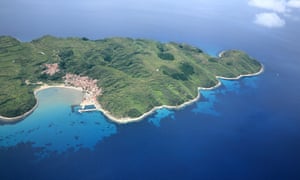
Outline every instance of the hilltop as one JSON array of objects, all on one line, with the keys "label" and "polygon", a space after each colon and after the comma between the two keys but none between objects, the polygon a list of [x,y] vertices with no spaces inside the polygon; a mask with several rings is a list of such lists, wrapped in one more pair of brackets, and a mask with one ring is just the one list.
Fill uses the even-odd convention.
[{"label": "hilltop", "polygon": [[0,81],[1,85],[0,102],[0,116],[15,117],[28,111],[37,103],[33,92],[42,82],[47,84],[62,83],[64,77],[68,74],[78,75],[92,79],[102,91],[96,97],[102,108],[116,118],[130,117],[131,118],[138,117],[157,106],[165,105],[174,106],[182,104],[198,96],[198,87],[210,88],[218,84],[217,76],[232,78],[242,75],[257,73],[263,68],[258,61],[252,58],[244,52],[236,50],[225,51],[220,57],[211,57],[200,49],[183,43],[162,43],[150,40],[125,38],[110,38],[98,40],[90,40],[86,38],[59,38],[51,36],[45,36],[30,42],[21,42],[11,36],[0,36]]}]

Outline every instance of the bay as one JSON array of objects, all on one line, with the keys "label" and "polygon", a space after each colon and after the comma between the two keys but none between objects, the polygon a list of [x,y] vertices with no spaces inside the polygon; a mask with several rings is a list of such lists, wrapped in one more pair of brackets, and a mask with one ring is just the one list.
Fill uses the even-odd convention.
[{"label": "bay", "polygon": [[[300,94],[300,71],[299,50],[300,44],[298,32],[300,25],[296,18],[300,16],[299,10],[292,9],[291,15],[294,19],[279,15],[287,24],[281,28],[268,28],[259,26],[253,22],[256,14],[266,11],[249,6],[247,1],[234,0],[229,2],[193,0],[179,2],[160,0],[138,2],[134,0],[118,1],[91,1],[87,3],[76,1],[70,6],[68,2],[54,1],[11,1],[5,0],[0,2],[0,34],[14,36],[24,41],[29,41],[46,34],[64,37],[83,36],[94,39],[116,36],[153,39],[165,42],[172,41],[190,43],[215,56],[224,49],[241,49],[264,64],[265,72],[259,76],[241,79],[236,81],[222,81],[223,86],[211,91],[202,91],[200,100],[178,111],[163,109],[139,122],[122,125],[116,124],[107,119],[99,112],[79,114],[71,112],[70,101],[63,100],[52,105],[41,106],[30,116],[19,124],[0,126],[0,179],[183,179],[300,179],[300,157]],[[50,93],[52,98],[60,96],[51,89],[40,93]],[[48,127],[52,121],[55,125]],[[25,136],[19,133],[24,130]]]}]

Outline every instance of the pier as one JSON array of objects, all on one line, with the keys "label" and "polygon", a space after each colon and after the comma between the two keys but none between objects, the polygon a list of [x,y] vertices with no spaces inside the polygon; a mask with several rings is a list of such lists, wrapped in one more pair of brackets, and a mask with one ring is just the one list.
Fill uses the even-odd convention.
[{"label": "pier", "polygon": [[91,109],[79,109],[78,112],[83,113],[84,112],[88,112],[97,111],[97,109],[95,108]]},{"label": "pier", "polygon": [[81,105],[81,108],[79,109],[78,110],[79,113],[88,112],[97,111],[97,107],[96,109],[95,105]]}]

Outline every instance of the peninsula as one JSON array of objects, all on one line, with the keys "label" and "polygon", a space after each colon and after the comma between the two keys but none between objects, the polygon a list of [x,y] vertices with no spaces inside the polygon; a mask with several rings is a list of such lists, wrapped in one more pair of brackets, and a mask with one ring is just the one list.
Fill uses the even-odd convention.
[{"label": "peninsula", "polygon": [[35,97],[35,90],[46,84],[50,86],[58,84],[65,87],[75,87],[80,89],[85,93],[82,105],[93,105],[104,113],[111,120],[122,123],[138,120],[144,117],[160,107],[178,108],[199,98],[199,89],[217,87],[220,83],[218,78],[236,79],[245,76],[259,74],[264,68],[258,61],[241,51],[235,50],[223,51],[219,57],[211,57],[200,49],[183,43],[162,43],[150,40],[125,38],[110,38],[99,40],[90,40],[86,38],[59,38],[51,36],[45,36],[30,42],[21,42],[11,36],[0,36],[0,81],[1,85],[0,98],[0,122],[18,121],[32,112],[37,105],[37,101]]}]

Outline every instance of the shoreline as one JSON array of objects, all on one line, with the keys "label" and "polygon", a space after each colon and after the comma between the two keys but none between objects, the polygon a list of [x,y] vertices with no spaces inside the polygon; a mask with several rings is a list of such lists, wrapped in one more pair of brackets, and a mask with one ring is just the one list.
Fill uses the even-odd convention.
[{"label": "shoreline", "polygon": [[227,50],[222,50],[224,51],[221,51],[218,55],[219,58],[221,58],[226,51]]},{"label": "shoreline", "polygon": [[236,77],[232,78],[228,78],[220,76],[216,76],[218,82],[215,86],[208,88],[198,87],[198,94],[195,98],[183,103],[184,104],[174,106],[166,105],[157,106],[153,108],[149,111],[145,113],[138,117],[134,118],[127,117],[119,118],[114,117],[111,113],[106,110],[103,109],[100,104],[96,105],[97,110],[103,113],[105,117],[114,122],[121,124],[125,124],[133,122],[137,122],[142,120],[146,117],[154,113],[156,110],[164,108],[176,110],[180,109],[192,104],[200,99],[200,90],[212,90],[222,85],[221,81],[218,79],[233,80],[237,80],[244,77],[256,76],[264,72],[264,67],[261,63],[261,68],[258,72],[250,74],[240,75]]},{"label": "shoreline", "polygon": [[261,68],[257,73],[248,74],[242,75],[240,75],[236,77],[231,78],[220,76],[216,76],[217,79],[232,80],[237,80],[241,78],[246,77],[256,76],[264,72],[264,66],[261,64],[262,67]]},{"label": "shoreline", "polygon": [[97,110],[101,112],[110,120],[117,123],[121,124],[125,124],[133,122],[137,122],[142,120],[146,117],[152,114],[157,110],[164,108],[178,110],[187,106],[199,100],[200,98],[200,90],[211,90],[216,88],[220,86],[222,82],[218,81],[218,83],[214,86],[210,88],[205,88],[199,87],[197,88],[198,94],[195,98],[183,103],[183,104],[178,105],[174,106],[166,105],[157,106],[153,108],[149,111],[145,113],[138,117],[134,118],[127,117],[119,118],[114,117],[111,113],[106,110],[104,110],[101,106],[97,107],[96,105]]},{"label": "shoreline", "polygon": [[[146,117],[154,113],[156,110],[164,108],[177,110],[185,107],[199,100],[200,96],[200,90],[212,90],[218,87],[222,84],[220,80],[218,79],[233,80],[237,80],[244,77],[256,76],[264,72],[264,67],[261,63],[261,68],[258,72],[250,74],[240,75],[236,77],[230,78],[220,76],[216,76],[218,82],[215,86],[208,88],[198,87],[197,89],[198,93],[196,97],[182,104],[174,106],[166,105],[157,106],[146,112],[140,116],[135,118],[126,117],[118,118],[114,116],[108,111],[102,108],[99,102],[95,102],[93,105],[95,106],[97,110],[103,113],[103,115],[111,121],[117,123],[121,124],[125,124],[133,122],[137,122],[142,120]],[[37,101],[36,105],[30,110],[22,115],[15,117],[8,117],[0,116],[0,125],[9,124],[14,124],[24,119],[32,113],[38,106],[38,101],[36,95],[36,93],[40,91],[45,89],[57,87],[58,88],[68,88],[83,91],[83,89],[81,88],[71,86],[67,86],[63,84],[59,84],[53,85],[43,84],[43,85],[34,90],[34,95]],[[223,51],[218,55],[222,57]]]},{"label": "shoreline", "polygon": [[34,94],[36,101],[36,103],[33,108],[30,109],[30,110],[23,114],[15,117],[9,117],[1,116],[0,114],[0,125],[10,124],[14,124],[19,122],[26,118],[27,117],[34,112],[34,110],[38,107],[39,103],[38,101],[37,94],[38,92],[49,88],[67,88],[76,90],[81,91],[82,91],[82,89],[77,87],[67,86],[63,84],[56,84],[52,85],[44,84],[39,87],[38,87],[34,90]]}]

